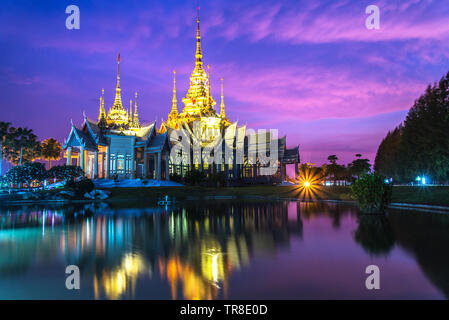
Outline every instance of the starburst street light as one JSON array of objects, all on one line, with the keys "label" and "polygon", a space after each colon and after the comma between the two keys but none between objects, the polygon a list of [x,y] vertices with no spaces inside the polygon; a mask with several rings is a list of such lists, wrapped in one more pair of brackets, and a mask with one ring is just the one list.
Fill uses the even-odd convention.
[{"label": "starburst street light", "polygon": [[322,175],[321,169],[313,166],[313,164],[306,163],[306,164],[301,165],[297,178],[298,182],[298,197],[304,199],[311,199],[320,198],[318,193],[322,191],[321,185]]}]

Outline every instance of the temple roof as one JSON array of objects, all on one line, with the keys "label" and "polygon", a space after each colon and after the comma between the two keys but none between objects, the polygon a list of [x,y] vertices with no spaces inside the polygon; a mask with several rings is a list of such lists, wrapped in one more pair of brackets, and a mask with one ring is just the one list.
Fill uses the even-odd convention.
[{"label": "temple roof", "polygon": [[157,135],[152,137],[149,142],[147,147],[147,151],[152,152],[162,151],[165,145],[166,147],[168,140],[168,134],[166,131],[165,133]]}]

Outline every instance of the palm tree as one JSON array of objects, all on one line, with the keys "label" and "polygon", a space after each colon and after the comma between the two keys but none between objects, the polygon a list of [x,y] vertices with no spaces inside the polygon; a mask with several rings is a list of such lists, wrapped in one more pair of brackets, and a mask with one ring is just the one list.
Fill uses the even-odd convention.
[{"label": "palm tree", "polygon": [[41,143],[41,155],[42,159],[49,161],[49,170],[51,167],[51,161],[54,160],[61,160],[62,146],[56,139],[50,138],[45,140]]},{"label": "palm tree", "polygon": [[336,164],[336,162],[338,159],[339,158],[335,155],[331,155],[328,157],[328,161],[332,164]]},{"label": "palm tree", "polygon": [[10,137],[10,123],[8,122],[0,122],[0,176],[2,176],[2,167],[3,153],[3,149],[5,146]]}]

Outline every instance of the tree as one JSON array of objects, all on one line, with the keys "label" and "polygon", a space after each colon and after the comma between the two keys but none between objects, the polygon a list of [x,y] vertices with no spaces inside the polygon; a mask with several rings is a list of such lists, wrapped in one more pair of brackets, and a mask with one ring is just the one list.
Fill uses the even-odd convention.
[{"label": "tree", "polygon": [[383,213],[391,201],[392,193],[392,186],[384,181],[385,177],[381,175],[373,173],[374,174],[364,174],[351,185],[351,196],[355,199],[362,210],[367,213]]},{"label": "tree", "polygon": [[371,164],[369,163],[369,159],[361,159],[362,154],[356,154],[357,159],[353,160],[349,165],[348,163],[348,169],[352,177],[353,176],[358,177],[362,175],[363,174],[369,173],[371,169]]},{"label": "tree", "polygon": [[402,181],[402,173],[403,169],[402,165],[400,161],[400,152],[399,148],[401,143],[403,126],[401,124],[392,131],[388,132],[387,136],[383,139],[379,147],[376,155],[374,169],[376,173],[382,174],[388,177],[392,178],[396,181]]},{"label": "tree", "polygon": [[20,184],[24,183],[30,185],[34,182],[40,182],[44,181],[47,177],[47,173],[45,167],[42,163],[34,162],[36,163],[27,163],[24,165],[14,166],[6,173],[5,178],[11,183],[16,184]]},{"label": "tree", "polygon": [[10,133],[11,128],[9,122],[0,122],[0,176],[2,176],[2,161],[4,157],[4,151],[3,153],[4,148],[6,149],[10,141],[11,135],[11,131]]},{"label": "tree", "polygon": [[51,168],[48,172],[48,176],[51,178],[65,180],[66,182],[68,181],[72,181],[77,178],[84,176],[84,172],[80,167],[71,165],[58,165],[60,166],[55,166]]},{"label": "tree", "polygon": [[329,155],[328,159],[330,163],[323,166],[325,172],[327,176],[333,180],[334,182],[338,180],[343,180],[347,179],[348,176],[346,167],[343,165],[337,164],[338,157],[335,155]]},{"label": "tree", "polygon": [[51,161],[54,160],[61,160],[62,146],[56,139],[50,138],[45,140],[41,143],[41,157],[49,162],[49,169],[51,169]]},{"label": "tree", "polygon": [[10,146],[7,153],[7,159],[11,162],[16,165],[21,165],[25,162],[30,162],[35,159],[39,157],[40,149],[40,144],[37,140],[37,137],[33,133],[31,129],[23,128],[11,128],[11,141]]},{"label": "tree", "polygon": [[338,162],[338,157],[335,155],[331,155],[328,157],[328,161],[332,164],[336,164],[337,160]]},{"label": "tree", "polygon": [[413,181],[415,177],[425,175],[437,182],[449,181],[449,72],[437,83],[428,86],[424,93],[414,103],[403,124],[387,134],[380,145],[377,152],[375,166],[375,171],[403,181]]}]

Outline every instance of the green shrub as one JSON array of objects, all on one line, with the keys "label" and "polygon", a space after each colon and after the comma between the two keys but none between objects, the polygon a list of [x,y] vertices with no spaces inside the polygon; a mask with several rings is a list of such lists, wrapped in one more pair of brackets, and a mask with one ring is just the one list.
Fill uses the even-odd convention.
[{"label": "green shrub", "polygon": [[58,165],[60,166],[55,166],[51,168],[48,172],[49,177],[58,179],[66,181],[66,182],[71,181],[84,175],[83,171],[80,167],[71,165]]},{"label": "green shrub", "polygon": [[226,176],[225,172],[215,172],[217,173],[213,173],[210,175],[209,182],[210,184],[215,187],[221,187],[226,185]]},{"label": "green shrub", "polygon": [[68,180],[65,185],[66,188],[68,188],[72,189],[75,193],[77,197],[82,197],[85,193],[89,193],[94,190],[94,184],[91,179],[86,178],[82,178],[80,181]]},{"label": "green shrub", "polygon": [[363,175],[352,184],[351,189],[351,195],[357,202],[362,210],[363,211],[369,213],[383,213],[391,201],[392,191],[392,186],[386,183],[385,182],[385,177],[374,173]]},{"label": "green shrub", "polygon": [[15,166],[10,169],[5,175],[5,180],[13,184],[20,184],[24,183],[29,185],[33,182],[41,182],[45,180],[48,176],[46,169],[44,164],[37,162],[27,163],[23,165],[19,166]]},{"label": "green shrub", "polygon": [[170,180],[176,182],[181,183],[182,181],[182,176],[176,173],[172,173],[171,175],[170,173]]},{"label": "green shrub", "polygon": [[199,185],[203,183],[205,181],[206,177],[205,173],[198,170],[191,170],[185,175],[184,180],[187,185]]},{"label": "green shrub", "polygon": [[86,178],[84,178],[77,182],[76,186],[76,190],[78,194],[84,195],[85,193],[89,193],[94,190],[94,184],[91,179]]}]

